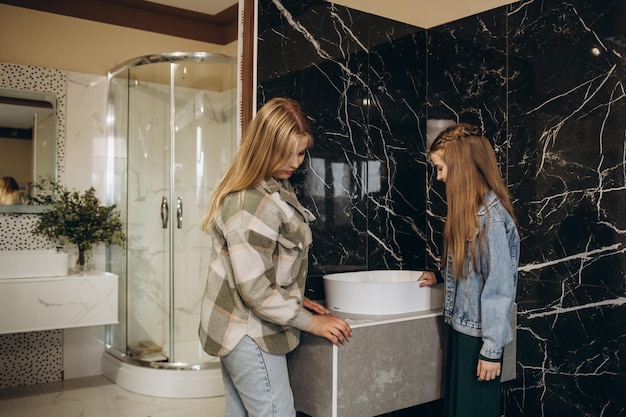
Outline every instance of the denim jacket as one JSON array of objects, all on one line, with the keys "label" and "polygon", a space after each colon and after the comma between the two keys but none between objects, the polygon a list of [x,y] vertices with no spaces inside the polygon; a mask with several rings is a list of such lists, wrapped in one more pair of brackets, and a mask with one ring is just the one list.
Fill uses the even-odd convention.
[{"label": "denim jacket", "polygon": [[465,271],[463,279],[454,279],[450,252],[444,270],[445,283],[444,320],[456,331],[474,337],[480,337],[484,340],[479,354],[487,359],[496,360],[501,357],[505,345],[512,340],[511,317],[517,287],[520,238],[514,222],[493,191],[489,191],[484,198],[485,205],[480,207],[478,213],[480,227],[485,231],[484,251],[480,258],[480,264],[475,271],[473,257],[468,256],[464,264]]}]

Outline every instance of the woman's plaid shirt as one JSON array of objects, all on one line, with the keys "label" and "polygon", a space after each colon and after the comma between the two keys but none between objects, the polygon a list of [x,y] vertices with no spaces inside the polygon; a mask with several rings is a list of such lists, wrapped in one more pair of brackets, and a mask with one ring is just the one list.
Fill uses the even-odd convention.
[{"label": "woman's plaid shirt", "polygon": [[302,302],[306,281],[308,262],[308,250],[312,240],[308,222],[315,217],[301,206],[289,182],[270,179],[253,188],[231,193],[225,198],[222,209],[211,232],[212,250],[206,288],[202,303],[199,337],[205,351],[213,356],[224,356],[232,350],[245,335],[249,336],[265,351],[274,354],[283,354],[293,350],[299,343],[300,330],[307,328],[312,320],[312,314],[303,307]]}]

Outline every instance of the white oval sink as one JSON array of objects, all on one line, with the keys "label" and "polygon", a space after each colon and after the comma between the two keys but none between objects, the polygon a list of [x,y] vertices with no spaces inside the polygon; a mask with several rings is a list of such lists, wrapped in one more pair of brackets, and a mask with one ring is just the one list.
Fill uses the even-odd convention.
[{"label": "white oval sink", "polygon": [[326,307],[333,312],[363,315],[383,315],[402,314],[439,309],[443,307],[443,285],[419,287],[418,280],[423,271],[393,270],[382,271],[364,271],[328,274],[323,276]]},{"label": "white oval sink", "polygon": [[0,279],[55,276],[67,276],[69,267],[68,262],[68,254],[51,249],[53,250],[28,250],[0,251]]}]

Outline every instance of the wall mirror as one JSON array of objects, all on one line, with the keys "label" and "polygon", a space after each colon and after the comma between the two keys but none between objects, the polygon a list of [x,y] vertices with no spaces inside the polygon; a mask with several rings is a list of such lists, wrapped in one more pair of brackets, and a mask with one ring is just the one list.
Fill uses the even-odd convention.
[{"label": "wall mirror", "polygon": [[0,204],[0,212],[11,213],[34,213],[41,212],[45,207],[28,205],[34,191],[34,183],[44,178],[56,178],[57,118],[57,99],[53,93],[35,92],[18,90],[0,89],[0,177],[7,181],[12,178],[19,187],[20,198]]}]

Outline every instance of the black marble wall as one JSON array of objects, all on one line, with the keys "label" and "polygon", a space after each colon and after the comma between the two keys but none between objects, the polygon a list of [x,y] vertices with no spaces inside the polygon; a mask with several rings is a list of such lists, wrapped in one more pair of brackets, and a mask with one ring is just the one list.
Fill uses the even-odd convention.
[{"label": "black marble wall", "polygon": [[[517,380],[503,384],[503,411],[506,416],[626,416],[626,247],[624,210],[626,194],[626,4],[623,0],[597,1],[523,1],[426,30],[321,1],[263,0],[259,2],[258,104],[278,95],[297,99],[311,119],[317,144],[294,180],[304,204],[316,214],[308,291],[311,298],[323,298],[322,273],[358,269],[419,269],[436,267],[440,253],[441,232],[445,215],[445,189],[434,181],[425,157],[427,120],[463,121],[481,125],[493,143],[512,196],[523,240],[518,291]],[[437,415],[437,407],[408,411],[406,415]]]},{"label": "black marble wall", "polygon": [[626,218],[624,214],[626,191],[626,4],[623,0],[601,1],[576,0],[572,1],[523,1],[509,9],[508,132],[509,140],[508,179],[516,204],[522,235],[523,262],[518,290],[521,315],[518,324],[518,382],[508,390],[507,415],[578,416],[625,416],[626,412],[626,285],[625,277]]},{"label": "black marble wall", "polygon": [[324,271],[355,269],[390,269],[423,267],[425,263],[426,222],[424,193],[427,168],[424,156],[426,100],[426,30],[319,1],[259,3],[258,96],[260,105],[273,96],[289,96],[299,101],[311,119],[316,144],[302,170],[307,175],[293,178],[300,185],[301,199],[319,219],[313,225],[315,241],[312,253],[311,276],[319,275]]}]

